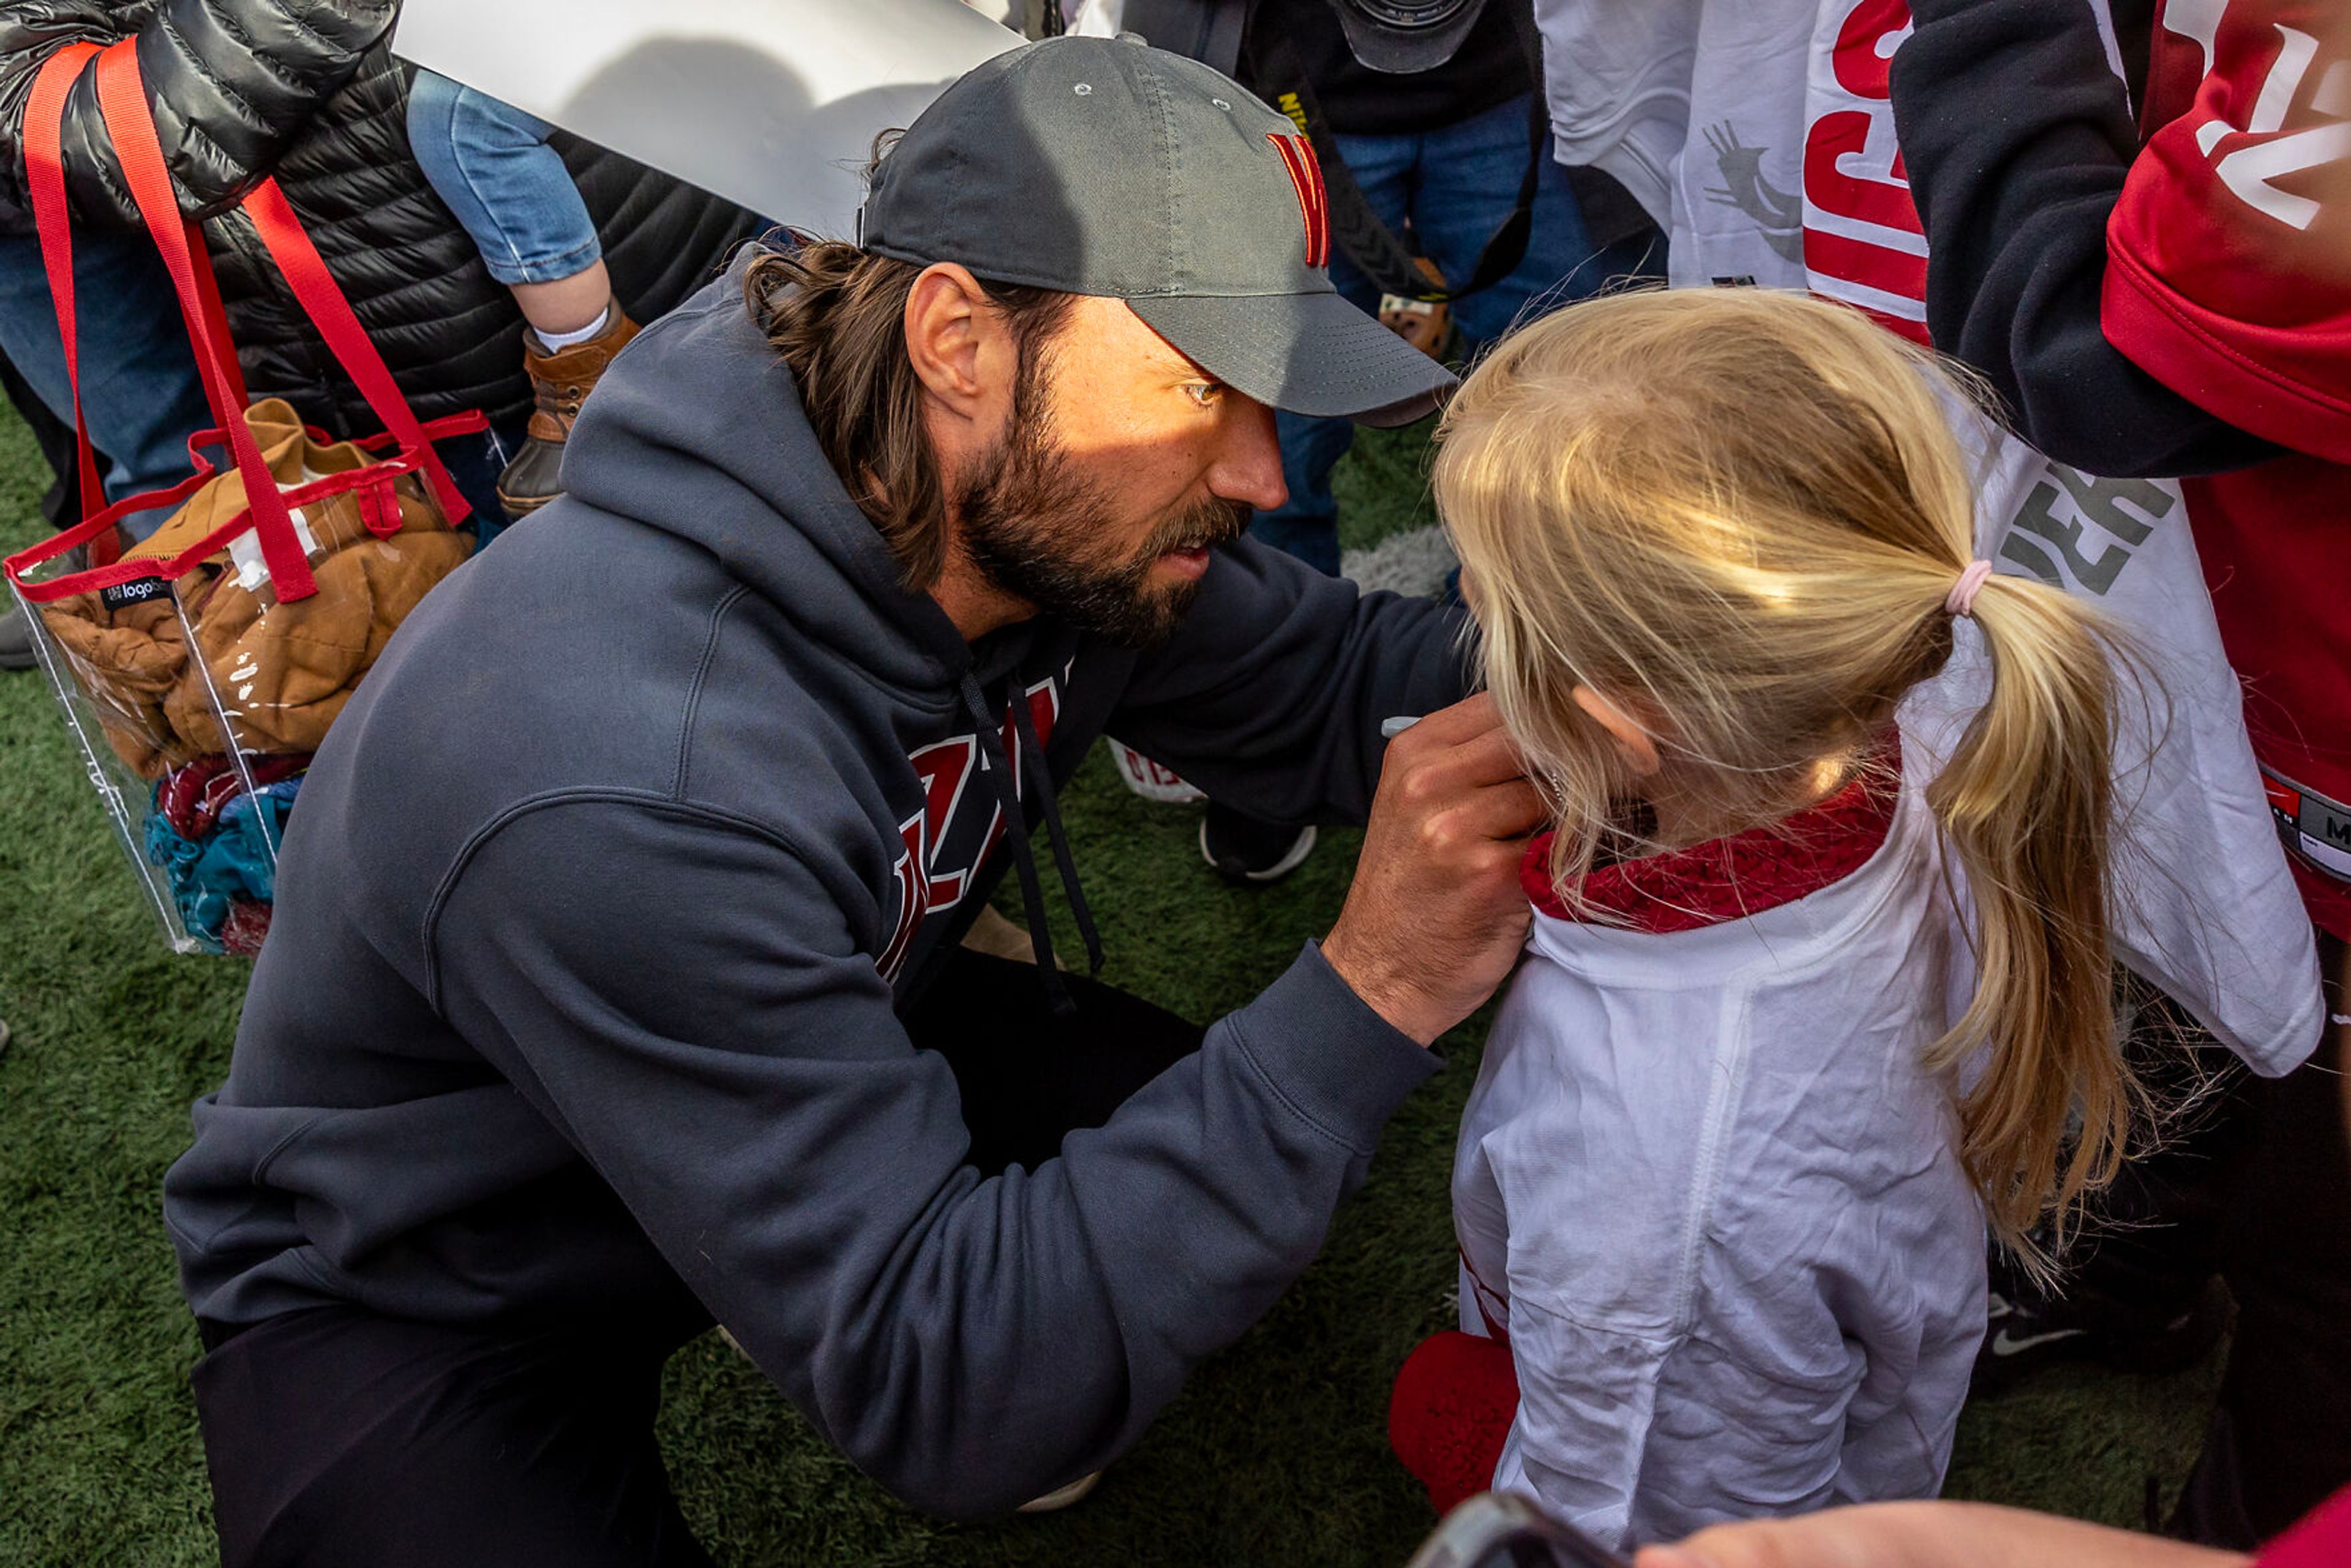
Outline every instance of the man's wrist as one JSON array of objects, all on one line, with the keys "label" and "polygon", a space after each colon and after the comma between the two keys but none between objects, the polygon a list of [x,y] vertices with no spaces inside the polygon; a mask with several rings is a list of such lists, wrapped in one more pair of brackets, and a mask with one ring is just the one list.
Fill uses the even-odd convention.
[{"label": "man's wrist", "polygon": [[1316,943],[1309,941],[1289,970],[1229,1020],[1240,1049],[1278,1088],[1285,1103],[1325,1133],[1368,1155],[1394,1109],[1440,1065],[1437,1057],[1373,1010],[1331,966]]},{"label": "man's wrist", "polygon": [[1366,958],[1347,938],[1343,920],[1317,945],[1334,973],[1364,1004],[1394,1028],[1426,1049],[1450,1026],[1416,990],[1390,980],[1384,967]]}]

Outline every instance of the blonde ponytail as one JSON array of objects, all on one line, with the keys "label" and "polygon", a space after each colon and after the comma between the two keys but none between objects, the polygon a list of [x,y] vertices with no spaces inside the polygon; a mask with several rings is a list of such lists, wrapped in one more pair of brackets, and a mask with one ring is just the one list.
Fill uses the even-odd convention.
[{"label": "blonde ponytail", "polygon": [[[1778,822],[1883,752],[1903,697],[1949,660],[1963,580],[1991,659],[1991,695],[1926,797],[1971,891],[1982,977],[1970,1007],[1928,1057],[1958,1087],[1962,1155],[1998,1236],[2037,1267],[2030,1232],[2046,1218],[2063,1233],[2083,1194],[2110,1177],[2123,1154],[2137,1092],[2116,1051],[2109,964],[2109,853],[2117,638],[2093,609],[2034,581],[1972,575],[1974,497],[1949,423],[1968,394],[1941,364],[1844,306],[1754,288],[1624,293],[1557,312],[1503,340],[1447,409],[1434,470],[1437,501],[1479,614],[1482,669],[1506,722],[1558,816],[1552,875],[1571,905],[1595,855],[1678,847],[1628,831],[1625,798],[1663,787],[1705,805],[1708,836]],[[1580,684],[1641,724],[1656,744],[1662,778],[1635,779],[1571,694]],[[2069,1145],[2068,1113],[2078,1107],[2084,1128]]]},{"label": "blonde ponytail", "polygon": [[[2085,1194],[2110,1181],[2126,1153],[2140,1094],[2116,1046],[2112,988],[2110,841],[2120,647],[2090,608],[2036,580],[2001,576],[1985,583],[1972,609],[1991,665],[1991,691],[1926,798],[1970,893],[1980,981],[1959,1023],[1930,1051],[1929,1063],[1962,1078],[1981,1060],[1961,1099],[1962,1158],[1984,1198],[1995,1232],[2031,1266],[2046,1265],[2029,1232],[2047,1218],[2061,1246]],[[2078,1112],[2080,1129],[2069,1140],[2061,1108]]]}]

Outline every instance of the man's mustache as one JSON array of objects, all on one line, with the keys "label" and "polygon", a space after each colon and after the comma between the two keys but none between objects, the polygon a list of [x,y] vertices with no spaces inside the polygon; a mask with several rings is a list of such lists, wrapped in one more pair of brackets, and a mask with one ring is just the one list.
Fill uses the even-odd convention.
[{"label": "man's mustache", "polygon": [[1155,528],[1142,554],[1148,559],[1174,551],[1213,548],[1236,541],[1247,532],[1252,517],[1251,508],[1240,503],[1217,498],[1191,507]]}]

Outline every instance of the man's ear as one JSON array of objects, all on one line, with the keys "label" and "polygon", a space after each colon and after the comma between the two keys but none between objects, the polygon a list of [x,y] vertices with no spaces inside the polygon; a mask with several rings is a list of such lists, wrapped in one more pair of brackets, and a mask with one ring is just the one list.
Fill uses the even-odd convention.
[{"label": "man's ear", "polygon": [[1578,706],[1606,730],[1637,777],[1650,777],[1658,772],[1662,763],[1654,741],[1646,729],[1614,704],[1587,685],[1578,684],[1570,694]]},{"label": "man's ear", "polygon": [[928,392],[951,413],[993,425],[1000,421],[1017,374],[1017,348],[979,282],[961,265],[946,263],[930,265],[917,277],[908,294],[903,323],[907,351],[914,369]]}]

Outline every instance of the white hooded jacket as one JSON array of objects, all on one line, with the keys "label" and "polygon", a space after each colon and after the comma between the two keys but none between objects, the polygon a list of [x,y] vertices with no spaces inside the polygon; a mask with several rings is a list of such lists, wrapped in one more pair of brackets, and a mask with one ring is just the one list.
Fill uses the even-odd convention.
[{"label": "white hooded jacket", "polygon": [[1492,1031],[1463,1124],[1453,1185],[1465,1330],[1509,1336],[1522,1398],[1493,1484],[1530,1491],[1607,1543],[1666,1541],[1721,1520],[1936,1492],[1985,1322],[1985,1231],[1980,1206],[1957,1157],[1950,1091],[1919,1059],[1966,1008],[1976,975],[1930,818],[1915,783],[1904,784],[1883,843],[1859,870],[1807,895],[1742,918],[1665,934],[1583,922],[1538,910],[1524,964]]}]

